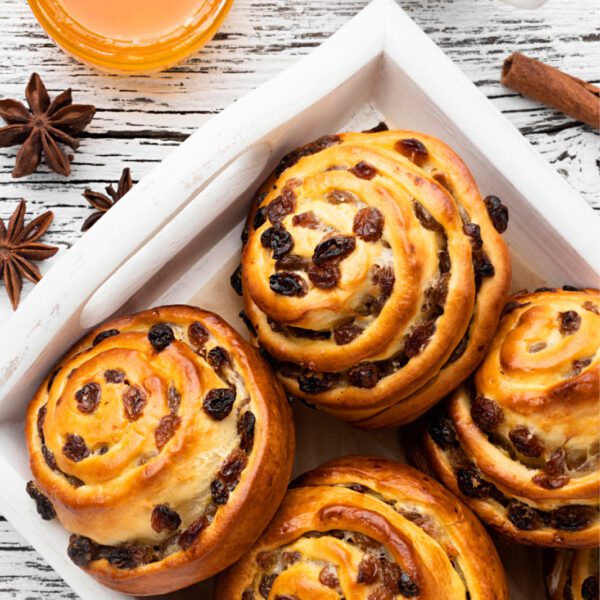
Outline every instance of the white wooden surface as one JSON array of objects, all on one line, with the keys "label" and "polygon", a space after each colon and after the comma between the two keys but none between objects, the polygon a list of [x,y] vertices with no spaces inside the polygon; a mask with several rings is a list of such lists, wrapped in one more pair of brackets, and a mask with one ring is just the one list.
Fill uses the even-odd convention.
[{"label": "white wooden surface", "polygon": [[[317,46],[365,4],[365,0],[238,0],[217,38],[199,54],[174,70],[155,76],[125,78],[100,74],[74,62],[52,44],[37,24],[24,0],[0,0],[0,96],[22,98],[29,72],[38,70],[52,94],[72,86],[76,102],[93,102],[98,108],[97,115],[84,137],[68,180],[42,169],[39,174],[16,182],[9,177],[16,149],[3,150],[0,156],[0,217],[9,217],[18,198],[25,197],[33,214],[51,208],[56,218],[46,239],[66,250],[80,235],[81,225],[91,210],[80,195],[86,186],[99,190],[118,178],[123,167],[130,166],[136,181],[204,121]],[[553,63],[584,79],[600,81],[600,12],[596,0],[553,0],[537,11],[514,9],[495,0],[402,0],[401,4],[415,20],[441,46],[587,201],[600,210],[600,167],[598,134],[548,109],[520,97],[498,84],[502,59],[516,49]],[[64,599],[77,597],[0,516],[0,599]],[[8,303],[0,285],[0,319],[10,314]],[[41,270],[46,271],[53,261],[46,261]]]}]

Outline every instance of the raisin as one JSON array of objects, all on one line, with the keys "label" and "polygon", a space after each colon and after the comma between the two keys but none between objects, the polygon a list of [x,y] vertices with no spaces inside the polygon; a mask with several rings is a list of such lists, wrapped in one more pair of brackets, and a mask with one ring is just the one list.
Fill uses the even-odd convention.
[{"label": "raisin", "polygon": [[190,342],[194,347],[197,351],[202,349],[208,340],[210,335],[208,331],[200,322],[194,322],[189,325],[188,330],[188,338]]},{"label": "raisin", "polygon": [[294,216],[292,219],[292,224],[295,226],[302,227],[314,230],[318,229],[320,222],[319,218],[315,215],[313,211],[308,211]]},{"label": "raisin", "polygon": [[338,266],[334,264],[327,264],[320,266],[310,262],[307,272],[309,279],[318,289],[330,289],[336,287],[341,276],[340,270]]},{"label": "raisin", "polygon": [[457,445],[457,438],[453,423],[446,411],[437,408],[432,414],[428,424],[428,432],[430,436],[436,444],[438,446],[444,450]]},{"label": "raisin", "polygon": [[262,234],[260,239],[262,247],[273,250],[272,257],[277,260],[281,258],[290,252],[294,246],[294,241],[290,233],[281,225],[277,224],[265,230]]},{"label": "raisin", "polygon": [[489,497],[492,489],[491,485],[483,479],[481,475],[475,467],[470,467],[468,468],[462,468],[457,470],[457,484],[461,493],[470,498],[484,499]]},{"label": "raisin", "polygon": [[290,326],[288,326],[287,330],[296,337],[298,337],[315,340],[323,340],[331,338],[331,331],[323,331],[307,329]]},{"label": "raisin", "polygon": [[241,311],[238,316],[240,317],[251,334],[252,335],[256,337],[257,335],[257,331],[252,322],[248,316],[245,311]]},{"label": "raisin", "polygon": [[92,347],[97,345],[104,340],[114,336],[119,335],[120,331],[116,329],[110,329],[99,333],[94,339],[92,343]]},{"label": "raisin", "polygon": [[358,565],[357,580],[356,578],[357,583],[366,584],[374,583],[379,578],[379,565],[377,559],[371,554],[365,554]]},{"label": "raisin", "polygon": [[369,180],[373,179],[378,172],[376,168],[365,161],[361,161],[348,171],[359,178]]},{"label": "raisin", "polygon": [[503,204],[499,198],[493,195],[489,195],[484,198],[484,203],[491,221],[494,227],[498,233],[504,233],[508,226],[509,215],[508,208]]},{"label": "raisin", "polygon": [[68,433],[66,441],[62,449],[64,455],[70,460],[74,462],[79,462],[88,457],[90,453],[82,437],[77,435],[69,434]]},{"label": "raisin", "polygon": [[539,352],[543,350],[547,347],[547,343],[545,342],[538,342],[531,345],[527,349],[529,353],[535,353]]},{"label": "raisin", "polygon": [[49,392],[55,380],[61,369],[61,367],[58,367],[58,368],[54,370],[52,374],[48,380],[47,387],[47,391]]},{"label": "raisin", "polygon": [[205,516],[202,516],[194,521],[191,525],[182,532],[179,538],[178,542],[180,547],[184,550],[186,550],[191,547],[202,531],[207,525],[207,520]]},{"label": "raisin", "polygon": [[265,551],[260,551],[256,556],[256,563],[261,570],[267,571],[271,570],[276,566],[277,560],[277,556],[275,552]]},{"label": "raisin", "polygon": [[217,374],[222,377],[224,372],[224,369],[232,364],[231,358],[228,352],[224,348],[219,346],[215,346],[208,352],[207,359],[208,363]]},{"label": "raisin", "polygon": [[346,324],[338,328],[334,333],[334,340],[337,345],[345,345],[351,342],[356,338],[361,335],[364,330],[360,327],[352,324]]},{"label": "raisin", "polygon": [[479,283],[480,277],[492,277],[495,273],[495,269],[492,263],[486,253],[482,251],[474,251],[472,255],[473,264],[475,273]]},{"label": "raisin", "polygon": [[294,212],[296,205],[296,201],[294,192],[288,189],[284,189],[281,195],[274,199],[267,207],[267,214],[270,221],[273,225],[279,224],[286,216]]},{"label": "raisin", "polygon": [[319,574],[318,578],[320,583],[325,586],[334,589],[339,586],[339,580],[337,576],[337,571],[333,565],[329,564],[322,568]]},{"label": "raisin", "polygon": [[394,594],[387,589],[387,588],[383,586],[379,586],[369,595],[367,600],[394,600]]},{"label": "raisin", "polygon": [[368,316],[377,315],[381,312],[382,304],[380,300],[371,295],[366,295],[361,301],[361,303],[354,310],[361,316]]},{"label": "raisin", "polygon": [[448,275],[442,275],[431,284],[428,287],[424,292],[424,302],[421,308],[422,312],[432,311],[432,313],[437,313],[442,314],[448,290]]},{"label": "raisin", "polygon": [[221,478],[228,484],[231,490],[239,481],[243,470],[247,464],[247,456],[239,449],[233,451],[222,464],[219,471]]},{"label": "raisin", "polygon": [[590,301],[586,301],[582,306],[585,310],[589,311],[597,315],[600,315],[600,309],[597,305]]},{"label": "raisin", "polygon": [[327,195],[327,200],[330,204],[337,205],[344,203],[354,203],[358,201],[358,197],[354,193],[342,190],[334,190]]},{"label": "raisin", "polygon": [[339,144],[341,141],[340,135],[325,135],[312,142],[301,147],[287,154],[279,163],[275,170],[275,175],[279,176],[286,170],[297,163],[303,157],[315,154],[333,145]]},{"label": "raisin", "polygon": [[356,245],[355,236],[350,236],[338,235],[329,238],[318,244],[315,248],[312,259],[314,263],[320,266],[333,261],[338,262],[346,257],[354,251]]},{"label": "raisin", "polygon": [[399,582],[402,571],[399,565],[384,558],[380,558],[380,564],[384,586],[391,592],[395,594],[399,593]]},{"label": "raisin", "polygon": [[243,295],[242,284],[242,268],[240,264],[231,275],[230,278],[230,284],[232,288],[236,293],[237,295],[241,296]]},{"label": "raisin", "polygon": [[394,149],[401,154],[409,159],[418,166],[422,166],[428,158],[428,151],[424,144],[420,140],[413,138],[404,138],[395,143]]},{"label": "raisin", "polygon": [[151,560],[150,547],[137,544],[131,544],[131,545],[115,547],[108,547],[107,551],[102,552],[102,556],[112,565],[120,569],[133,569]]},{"label": "raisin", "polygon": [[402,572],[398,583],[399,589],[401,595],[408,598],[418,596],[420,593],[420,589],[416,582],[405,572]]},{"label": "raisin", "polygon": [[457,346],[454,349],[452,353],[448,359],[446,364],[450,364],[456,361],[463,355],[467,348],[469,341],[469,331],[467,331],[461,339]]},{"label": "raisin", "polygon": [[52,452],[46,445],[42,445],[42,453],[45,461],[49,468],[54,471],[59,471],[58,465],[54,456]]},{"label": "raisin", "polygon": [[315,394],[327,391],[333,387],[335,383],[335,379],[333,375],[329,373],[316,372],[308,369],[304,369],[298,378],[298,382],[300,390],[309,394]]},{"label": "raisin", "polygon": [[241,600],[255,600],[254,590],[250,589],[246,589],[242,594],[242,596]]},{"label": "raisin", "polygon": [[26,486],[26,493],[35,501],[37,512],[43,520],[51,520],[56,517],[56,513],[51,502],[38,488],[33,481],[29,481]]},{"label": "raisin", "polygon": [[511,313],[515,310],[519,308],[523,308],[530,305],[531,303],[529,302],[521,303],[517,301],[509,301],[504,307],[501,316],[503,316],[507,315]]},{"label": "raisin", "polygon": [[253,219],[253,228],[256,230],[260,228],[267,220],[267,211],[266,207],[260,207],[255,213]]},{"label": "raisin", "polygon": [[570,310],[563,312],[559,313],[559,325],[560,333],[564,336],[571,335],[577,331],[580,327],[581,323],[581,317],[576,311]]},{"label": "raisin", "polygon": [[481,249],[483,245],[483,242],[481,237],[480,226],[474,223],[465,223],[463,226],[463,231],[470,239],[471,246],[475,250]]},{"label": "raisin", "polygon": [[592,358],[586,359],[577,359],[572,362],[572,368],[571,375],[574,376],[578,375],[586,368],[592,363]]},{"label": "raisin", "polygon": [[550,475],[559,475],[565,473],[566,459],[566,453],[564,448],[558,448],[552,452],[545,464],[544,469],[545,472]]},{"label": "raisin", "polygon": [[143,389],[137,386],[132,386],[127,389],[123,395],[123,403],[126,415],[129,421],[137,421],[143,413],[147,400],[147,396]]},{"label": "raisin", "polygon": [[582,600],[598,600],[600,595],[599,581],[597,576],[588,576],[583,582],[581,590]]},{"label": "raisin", "polygon": [[348,370],[348,378],[351,385],[361,388],[373,388],[377,385],[379,378],[379,371],[376,365],[371,363],[359,363]]},{"label": "raisin", "polygon": [[363,485],[357,483],[353,483],[349,485],[349,489],[356,492],[361,493],[367,493],[369,490],[369,488]]},{"label": "raisin", "polygon": [[169,441],[181,424],[181,418],[173,415],[166,415],[161,418],[155,432],[155,440],[158,451]]},{"label": "raisin", "polygon": [[450,272],[451,266],[451,261],[449,253],[446,249],[438,251],[438,262],[440,274],[445,274]]},{"label": "raisin", "polygon": [[181,518],[178,513],[167,505],[163,504],[159,504],[153,508],[151,516],[151,525],[154,531],[161,534],[164,531],[172,532],[177,530],[181,524]]},{"label": "raisin", "polygon": [[272,574],[268,575],[262,575],[259,585],[259,592],[263,598],[267,599],[269,595],[274,582],[278,575],[276,574]]},{"label": "raisin", "polygon": [[224,388],[220,389],[213,389],[208,392],[203,402],[203,408],[207,415],[217,421],[222,421],[231,413],[236,397],[236,391],[228,388]]},{"label": "raisin", "polygon": [[372,242],[378,241],[382,235],[384,223],[384,217],[378,208],[371,207],[363,208],[355,215],[353,223],[353,233],[365,241]]},{"label": "raisin", "polygon": [[211,482],[210,486],[212,499],[218,505],[222,505],[226,504],[229,498],[229,490],[226,484],[221,480],[217,478]]},{"label": "raisin", "polygon": [[509,431],[509,438],[517,450],[519,452],[525,456],[538,458],[544,453],[544,444],[525,426],[518,426]]},{"label": "raisin", "polygon": [[84,536],[72,534],[69,539],[69,543],[67,552],[70,559],[79,567],[86,567],[95,557],[97,546],[92,540]]},{"label": "raisin", "polygon": [[434,320],[429,319],[418,323],[409,334],[405,337],[404,346],[404,353],[410,358],[414,357],[421,353],[428,344],[436,329],[436,325]]},{"label": "raisin", "polygon": [[395,283],[395,277],[393,267],[382,267],[376,266],[373,270],[372,278],[374,283],[379,286],[381,292],[382,298],[388,298],[392,293]]},{"label": "raisin", "polygon": [[559,489],[565,486],[570,481],[570,477],[566,475],[549,475],[545,473],[539,473],[532,478],[532,481],[541,487],[551,490],[555,489]]},{"label": "raisin", "polygon": [[302,557],[299,551],[295,551],[291,552],[283,552],[281,556],[282,562],[286,568],[300,561]]},{"label": "raisin", "polygon": [[240,436],[240,448],[244,451],[248,453],[252,450],[254,441],[255,426],[256,420],[254,415],[251,411],[247,411],[240,416],[237,425],[237,431]]},{"label": "raisin", "polygon": [[472,419],[481,431],[488,433],[493,432],[500,424],[504,418],[504,413],[501,407],[494,401],[479,394],[472,402],[470,412]]},{"label": "raisin", "polygon": [[507,515],[512,524],[520,530],[527,531],[531,531],[537,529],[541,526],[541,517],[538,510],[525,504],[512,499],[507,508]]},{"label": "raisin", "polygon": [[42,443],[44,443],[44,436],[43,427],[47,410],[47,406],[44,404],[39,410],[38,412],[36,424],[38,435]]},{"label": "raisin", "polygon": [[177,389],[172,385],[170,385],[167,392],[167,403],[170,413],[174,415],[178,412],[181,402],[181,395]]},{"label": "raisin", "polygon": [[125,372],[120,369],[109,369],[104,372],[104,378],[107,383],[122,383],[125,379]]},{"label": "raisin", "polygon": [[148,338],[152,346],[157,352],[161,352],[171,344],[175,339],[174,333],[171,327],[165,323],[157,323],[151,327],[148,333]]},{"label": "raisin", "polygon": [[270,276],[269,281],[270,289],[275,293],[286,296],[301,297],[305,296],[308,292],[308,287],[306,281],[300,276],[294,273],[283,271],[274,274]]},{"label": "raisin", "polygon": [[565,531],[577,531],[587,528],[593,521],[597,512],[592,506],[580,505],[575,504],[573,505],[566,505],[552,511],[551,516],[551,523],[554,528]]},{"label": "raisin", "polygon": [[278,271],[306,271],[309,266],[309,260],[303,257],[298,255],[290,254],[278,260],[275,264],[275,269]]},{"label": "raisin", "polygon": [[389,130],[389,128],[385,122],[381,121],[377,125],[370,129],[364,130],[363,129],[362,133],[377,133],[387,131]]}]

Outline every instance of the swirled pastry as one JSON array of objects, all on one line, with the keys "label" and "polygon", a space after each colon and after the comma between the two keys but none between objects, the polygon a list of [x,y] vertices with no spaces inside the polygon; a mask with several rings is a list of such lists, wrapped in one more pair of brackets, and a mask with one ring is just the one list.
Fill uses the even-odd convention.
[{"label": "swirled pastry", "polygon": [[507,600],[508,596],[502,567],[493,545],[483,528],[467,508],[429,477],[405,465],[381,458],[349,456],[331,461],[300,477],[290,489],[274,519],[252,550],[218,579],[215,589],[215,600],[297,600],[311,598],[322,600],[390,600],[405,598],[440,600]]},{"label": "swirled pastry", "polygon": [[440,140],[415,132],[385,131],[374,133],[346,133],[322,138],[286,156],[258,193],[245,230],[241,273],[245,312],[258,341],[289,393],[330,413],[364,427],[390,426],[414,419],[465,379],[481,359],[497,322],[510,280],[510,265],[507,250],[498,232],[506,228],[507,210],[494,196],[483,201],[472,177],[460,158]]},{"label": "swirled pastry", "polygon": [[286,491],[293,458],[294,437],[289,405],[280,386],[258,354],[217,315],[184,305],[153,309],[106,323],[83,338],[62,360],[38,390],[27,411],[26,434],[34,480],[28,488],[44,518],[55,516],[72,535],[67,553],[73,561],[105,585],[132,594],[158,594],[181,588],[210,576],[226,567],[248,549],[269,521]]},{"label": "swirled pastry", "polygon": [[598,600],[600,596],[599,569],[600,558],[598,548],[582,550],[558,550],[554,552],[547,565],[546,581],[550,600]]},{"label": "swirled pastry", "polygon": [[483,520],[516,541],[540,546],[586,548],[598,546],[600,531],[598,509],[600,486],[599,455],[600,407],[599,397],[600,363],[600,295],[597,291],[568,289],[546,289],[514,296],[507,305],[489,352],[470,383],[457,390],[446,405],[435,409],[429,423],[425,444],[434,469],[449,488],[461,494]]}]

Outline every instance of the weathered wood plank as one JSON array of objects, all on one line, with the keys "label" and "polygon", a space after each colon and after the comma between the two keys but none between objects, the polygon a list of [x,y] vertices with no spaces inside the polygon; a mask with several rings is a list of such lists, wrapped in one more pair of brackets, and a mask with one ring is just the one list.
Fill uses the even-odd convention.
[{"label": "weathered wood plank", "polygon": [[[151,76],[119,77],[98,73],[73,61],[54,46],[37,24],[26,3],[19,0],[0,0],[0,96],[22,98],[27,76],[33,68],[42,75],[52,94],[72,86],[76,101],[96,103],[98,112],[77,153],[71,178],[64,179],[46,171],[16,182],[9,177],[16,149],[0,151],[0,218],[9,216],[18,198],[27,197],[32,214],[51,208],[56,218],[46,239],[64,250],[79,238],[81,224],[90,211],[80,193],[88,186],[100,190],[118,177],[123,166],[131,166],[135,179],[139,179],[200,125],[229,104],[295,62],[329,36],[363,6],[368,0],[295,0],[238,0],[220,32],[204,51],[169,72]],[[537,11],[520,11],[495,0],[402,0],[401,5],[448,54],[540,152],[588,202],[600,209],[600,170],[597,133],[504,88],[498,81],[503,59],[512,51],[524,51],[587,80],[600,80],[600,34],[597,24],[597,0],[553,0]],[[77,597],[7,523],[0,519],[0,598],[71,600]],[[0,287],[0,310],[7,301]],[[46,271],[52,261],[45,262],[41,269]]]}]

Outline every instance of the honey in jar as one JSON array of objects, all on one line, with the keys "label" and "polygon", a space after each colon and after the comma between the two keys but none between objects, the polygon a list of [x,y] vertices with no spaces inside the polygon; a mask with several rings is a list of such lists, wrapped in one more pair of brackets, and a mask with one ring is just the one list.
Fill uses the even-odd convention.
[{"label": "honey in jar", "polygon": [[28,0],[36,17],[55,42],[75,58],[105,71],[138,73],[163,70],[184,59],[197,50],[212,38],[228,12],[233,0]]}]

